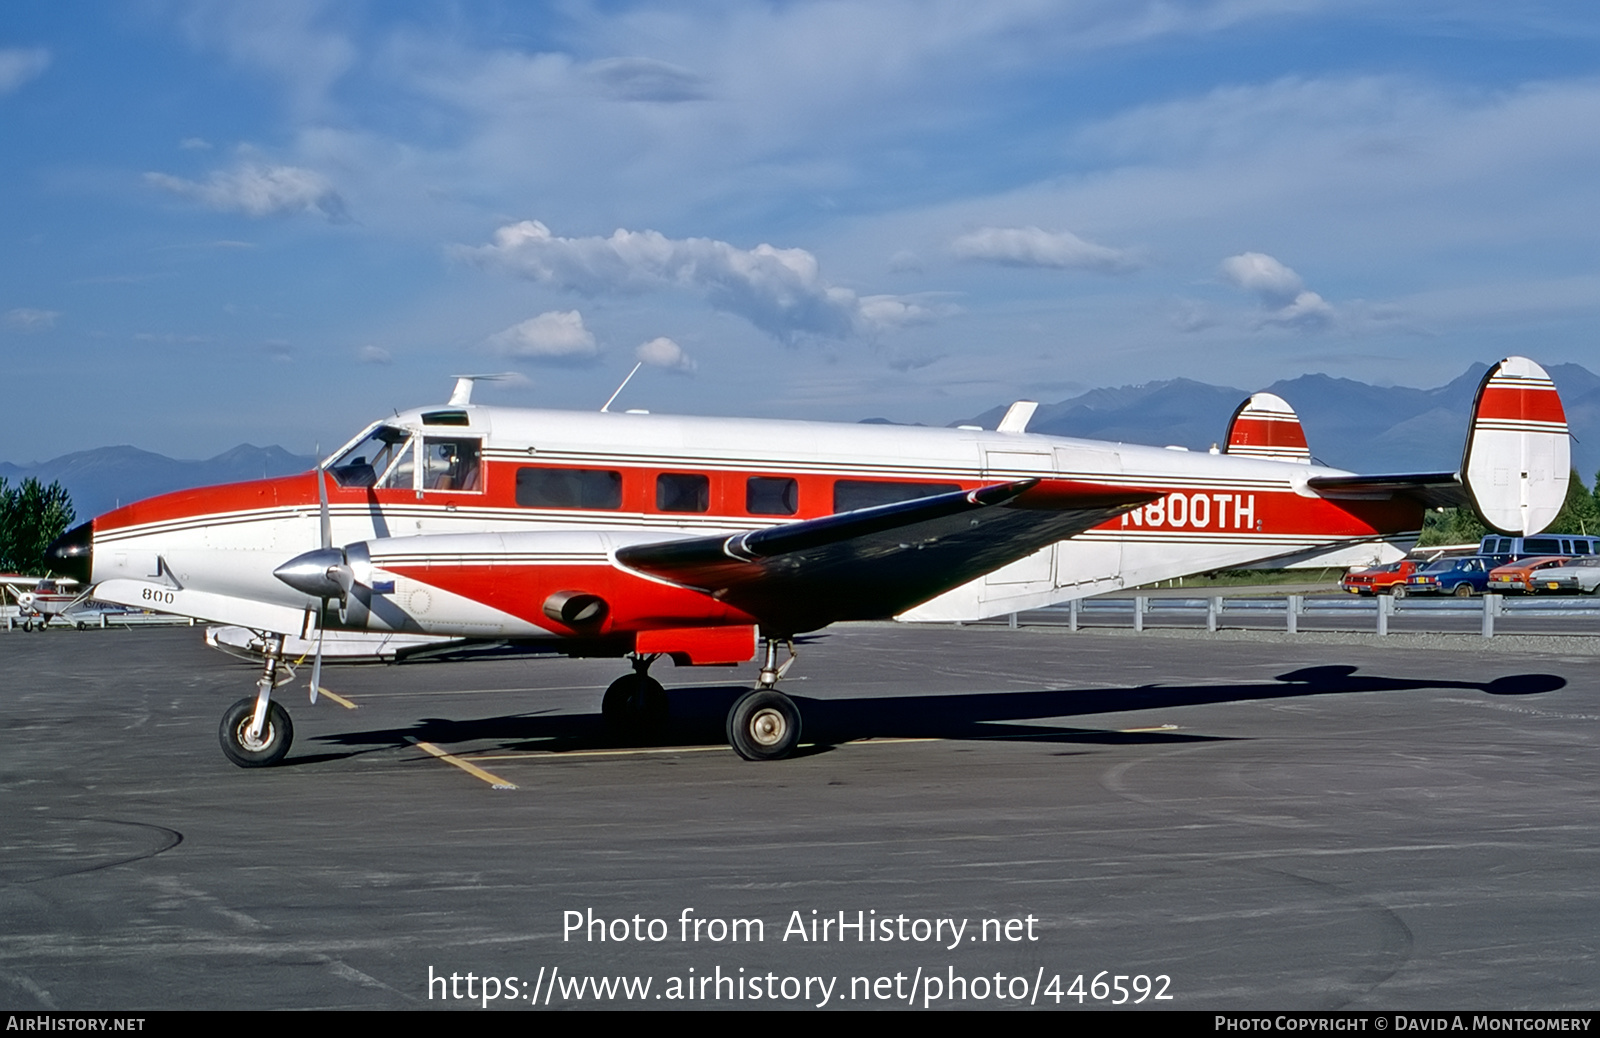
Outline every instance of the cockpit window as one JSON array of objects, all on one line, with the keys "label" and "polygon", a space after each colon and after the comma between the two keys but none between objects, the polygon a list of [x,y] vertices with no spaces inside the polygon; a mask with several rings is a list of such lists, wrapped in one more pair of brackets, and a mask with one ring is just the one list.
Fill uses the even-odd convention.
[{"label": "cockpit window", "polygon": [[480,442],[476,439],[438,438],[429,436],[423,440],[424,467],[423,472],[423,490],[475,492],[482,490],[480,466]]},{"label": "cockpit window", "polygon": [[374,487],[389,488],[410,488],[413,481],[413,453],[410,434],[406,430],[380,425],[333,462],[328,469],[340,486],[350,488]]}]

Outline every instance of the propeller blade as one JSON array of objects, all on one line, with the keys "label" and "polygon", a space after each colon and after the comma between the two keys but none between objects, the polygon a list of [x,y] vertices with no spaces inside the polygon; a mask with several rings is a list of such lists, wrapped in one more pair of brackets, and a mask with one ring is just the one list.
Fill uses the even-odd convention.
[{"label": "propeller blade", "polygon": [[[324,463],[319,460],[317,468],[317,480],[319,499],[320,529],[320,549],[328,549],[332,547],[331,519],[325,479],[325,472]],[[320,456],[320,447],[317,452]]]},{"label": "propeller blade", "polygon": [[314,705],[317,701],[320,688],[320,679],[323,656],[323,637],[324,629],[321,617],[321,610],[318,614],[318,634],[309,691],[310,703]]}]

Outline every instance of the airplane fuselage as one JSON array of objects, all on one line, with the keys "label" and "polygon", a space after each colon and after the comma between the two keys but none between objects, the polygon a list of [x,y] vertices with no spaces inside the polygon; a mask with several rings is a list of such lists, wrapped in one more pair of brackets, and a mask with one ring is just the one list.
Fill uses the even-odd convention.
[{"label": "airplane fuselage", "polygon": [[[1197,572],[1262,562],[1340,565],[1393,560],[1415,541],[1422,508],[1407,500],[1329,500],[1306,488],[1308,477],[1339,473],[1319,465],[1010,432],[772,420],[554,411],[464,406],[410,410],[371,427],[327,463],[326,490],[333,545],[367,542],[371,596],[347,610],[343,622],[325,612],[328,626],[476,637],[570,637],[575,633],[541,608],[551,593],[578,586],[615,603],[604,633],[748,624],[756,621],[702,593],[629,571],[613,558],[623,545],[752,530],[878,504],[1039,476],[1150,490],[1157,499],[1071,539],[1054,544],[900,614],[906,620],[969,620]],[[91,579],[98,598],[267,631],[303,634],[316,601],[274,577],[274,568],[319,544],[317,471],[299,475],[172,493],[119,508],[94,520]]]}]

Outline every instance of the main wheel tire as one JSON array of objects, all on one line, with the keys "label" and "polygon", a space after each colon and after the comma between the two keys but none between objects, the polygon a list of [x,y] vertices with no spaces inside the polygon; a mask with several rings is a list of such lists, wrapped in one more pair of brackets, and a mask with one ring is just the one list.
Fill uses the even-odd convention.
[{"label": "main wheel tire", "polygon": [[797,707],[789,697],[773,690],[759,689],[748,693],[735,702],[727,717],[727,735],[731,746],[742,758],[753,761],[779,759],[790,756],[798,745],[801,731],[801,716]]},{"label": "main wheel tire", "polygon": [[649,731],[665,723],[670,709],[663,685],[646,674],[632,673],[619,678],[609,686],[602,700],[602,714],[608,725],[620,731],[634,733]]},{"label": "main wheel tire", "polygon": [[260,742],[256,743],[249,740],[249,730],[255,713],[256,697],[250,696],[236,702],[223,715],[219,731],[222,750],[229,760],[238,766],[248,768],[272,766],[284,758],[292,744],[293,728],[288,712],[277,702],[270,702]]},{"label": "main wheel tire", "polygon": [[1462,583],[1457,585],[1453,591],[1454,596],[1460,598],[1471,598],[1475,594],[1472,585],[1466,583]]}]

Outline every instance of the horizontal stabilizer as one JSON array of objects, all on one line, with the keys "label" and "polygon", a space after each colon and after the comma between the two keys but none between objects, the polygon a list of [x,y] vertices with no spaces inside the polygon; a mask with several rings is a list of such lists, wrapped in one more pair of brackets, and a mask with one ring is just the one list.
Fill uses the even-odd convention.
[{"label": "horizontal stabilizer", "polygon": [[615,552],[619,564],[709,594],[758,618],[769,633],[797,634],[843,620],[885,619],[1053,543],[1079,533],[1159,496],[1157,491],[1034,478],[842,513],[727,537],[717,536],[622,547]]},{"label": "horizontal stabilizer", "polygon": [[1307,481],[1310,487],[1326,498],[1354,500],[1379,500],[1402,496],[1410,497],[1429,507],[1474,507],[1471,496],[1458,474],[1448,473],[1394,474],[1314,477]]},{"label": "horizontal stabilizer", "polygon": [[1287,402],[1275,394],[1260,391],[1242,403],[1231,418],[1224,452],[1232,456],[1300,463],[1310,462],[1311,457],[1306,438],[1297,414]]}]

